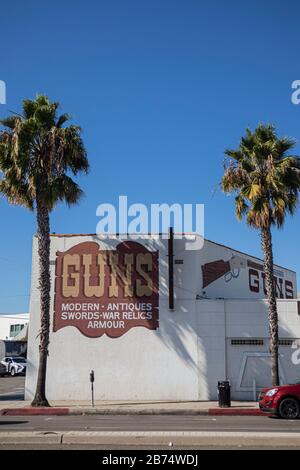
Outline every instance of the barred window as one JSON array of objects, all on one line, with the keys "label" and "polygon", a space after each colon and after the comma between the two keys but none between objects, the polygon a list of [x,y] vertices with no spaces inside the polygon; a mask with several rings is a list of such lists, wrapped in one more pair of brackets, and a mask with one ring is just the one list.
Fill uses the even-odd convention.
[{"label": "barred window", "polygon": [[296,345],[294,346],[299,347],[300,345],[300,339],[290,338],[287,338],[283,339],[279,339],[279,346],[287,346],[291,347],[292,345]]},{"label": "barred window", "polygon": [[264,339],[262,338],[251,339],[245,338],[238,338],[234,339],[231,339],[231,345],[236,346],[242,345],[253,346],[263,346],[264,344]]}]

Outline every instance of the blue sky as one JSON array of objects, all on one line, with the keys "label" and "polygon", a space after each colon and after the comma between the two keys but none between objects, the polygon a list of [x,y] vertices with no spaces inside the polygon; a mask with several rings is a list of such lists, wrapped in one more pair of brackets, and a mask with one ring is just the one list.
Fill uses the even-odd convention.
[{"label": "blue sky", "polygon": [[[82,126],[91,166],[90,175],[78,179],[86,194],[81,204],[71,209],[59,206],[51,218],[51,228],[57,233],[89,233],[95,231],[97,220],[95,213],[97,205],[103,202],[116,203],[119,195],[128,195],[129,203],[204,203],[206,210],[206,237],[260,257],[260,243],[258,234],[235,220],[232,198],[225,196],[218,190],[225,147],[235,147],[247,126],[254,127],[260,122],[273,122],[280,133],[300,139],[300,107],[291,103],[291,83],[300,77],[299,49],[300,39],[299,19],[300,5],[298,1],[255,0],[244,2],[237,0],[222,0],[207,2],[199,0],[112,0],[108,1],[70,0],[41,2],[36,0],[16,1],[1,4],[0,42],[1,46],[0,79],[7,83],[7,105],[0,105],[0,117],[6,116],[10,110],[20,111],[21,99],[43,93],[62,104],[62,110],[72,114],[74,121]],[[0,265],[0,312],[28,311],[31,264],[31,240],[35,230],[35,216],[24,209],[10,206],[1,198]],[[292,219],[287,220],[284,230],[274,232],[274,251],[276,262],[300,272],[299,234],[300,230],[300,212]]]}]

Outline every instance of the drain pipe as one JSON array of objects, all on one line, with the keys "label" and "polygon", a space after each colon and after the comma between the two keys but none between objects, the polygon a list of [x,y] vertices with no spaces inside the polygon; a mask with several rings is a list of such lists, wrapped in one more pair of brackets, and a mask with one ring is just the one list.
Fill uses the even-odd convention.
[{"label": "drain pipe", "polygon": [[174,238],[173,227],[169,227],[168,242],[168,277],[169,299],[169,310],[174,310],[174,249],[173,244]]}]

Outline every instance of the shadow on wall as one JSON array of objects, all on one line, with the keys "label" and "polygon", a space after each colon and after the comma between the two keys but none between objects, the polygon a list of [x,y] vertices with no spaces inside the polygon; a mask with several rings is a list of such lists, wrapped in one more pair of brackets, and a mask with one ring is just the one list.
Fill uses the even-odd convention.
[{"label": "shadow on wall", "polygon": [[[159,328],[155,331],[155,335],[174,356],[174,362],[178,360],[191,370],[195,377],[195,383],[198,384],[194,390],[190,390],[190,394],[194,396],[196,401],[199,397],[199,377],[203,381],[207,374],[206,368],[210,365],[206,359],[206,351],[199,343],[198,331],[197,302],[196,298],[201,288],[200,283],[197,291],[196,289],[199,278],[195,270],[200,269],[200,264],[194,251],[187,252],[185,249],[186,239],[179,239],[175,241],[174,251],[176,258],[184,256],[185,269],[180,265],[174,264],[174,275],[175,307],[174,311],[169,310],[168,306],[169,296],[168,251],[168,241],[160,239],[147,239],[142,242],[151,251],[159,250],[159,286],[157,286],[157,292],[159,292]],[[201,384],[201,399],[208,399],[208,385]],[[122,285],[124,273],[121,268],[117,273],[118,284]],[[107,249],[105,242],[100,241],[95,236],[93,240],[99,242],[102,249]],[[142,301],[136,295],[134,301],[138,303]]]},{"label": "shadow on wall", "polygon": [[[172,353],[189,368],[193,371],[197,379],[197,389],[195,399],[207,400],[216,398],[216,396],[210,396],[208,381],[208,369],[211,365],[208,357],[209,353],[203,345],[199,337],[199,326],[198,309],[196,297],[200,289],[196,291],[197,275],[193,280],[193,284],[190,288],[186,288],[187,283],[184,277],[184,272],[181,266],[174,266],[174,278],[175,306],[174,311],[168,310],[168,270],[167,251],[160,248],[160,268],[160,328],[156,331],[157,336]],[[193,270],[197,261],[193,259]],[[176,256],[178,257],[179,250],[176,250]],[[192,251],[189,255],[193,258]],[[195,292],[193,289],[194,284]]]}]

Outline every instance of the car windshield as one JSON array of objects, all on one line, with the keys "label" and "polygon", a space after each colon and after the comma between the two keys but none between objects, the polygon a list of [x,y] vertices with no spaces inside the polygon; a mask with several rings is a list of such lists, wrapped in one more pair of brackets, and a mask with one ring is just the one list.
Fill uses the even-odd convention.
[{"label": "car windshield", "polygon": [[26,363],[26,360],[24,358],[18,357],[14,357],[13,360],[14,362],[19,363]]}]

